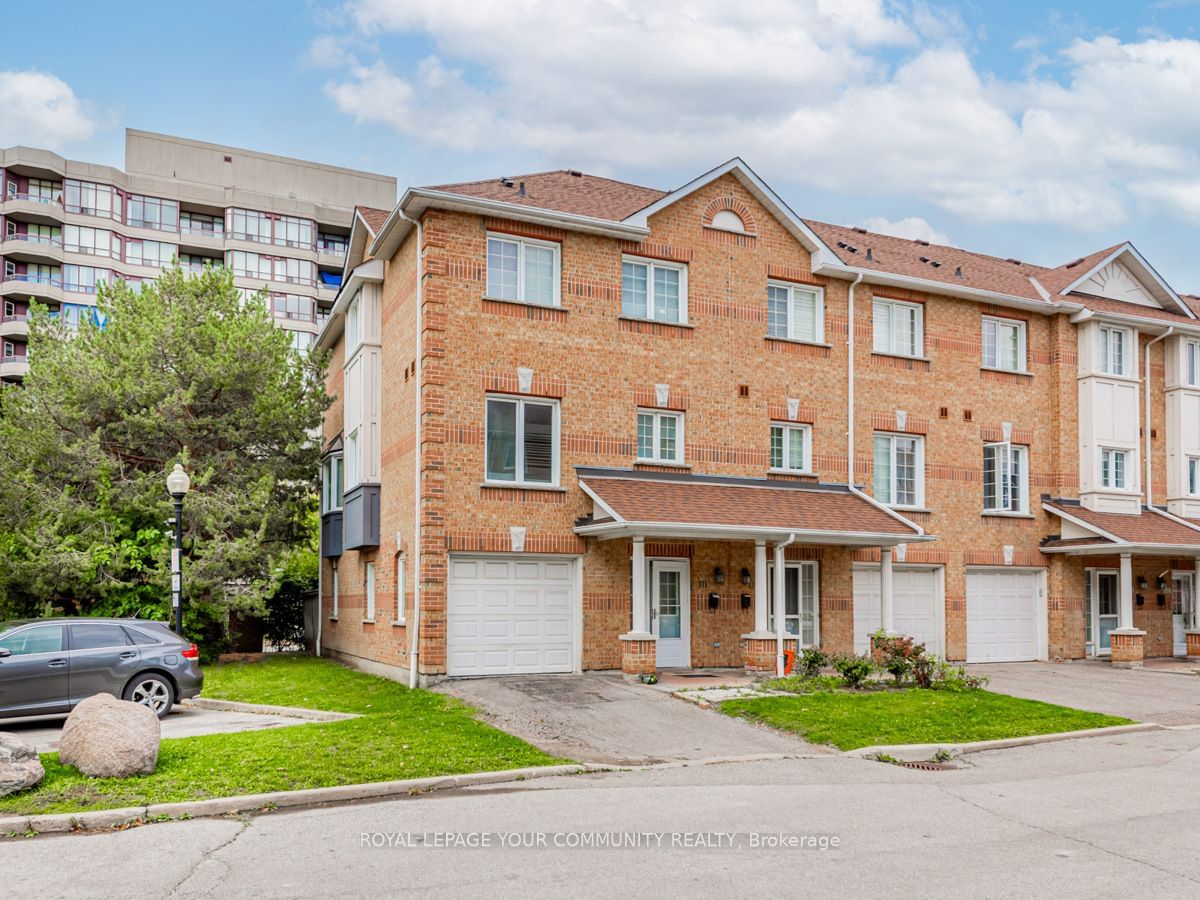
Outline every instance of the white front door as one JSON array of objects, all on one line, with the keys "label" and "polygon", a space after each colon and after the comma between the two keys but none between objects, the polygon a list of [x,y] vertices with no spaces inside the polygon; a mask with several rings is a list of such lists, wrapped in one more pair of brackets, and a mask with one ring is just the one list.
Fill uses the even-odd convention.
[{"label": "white front door", "polygon": [[983,569],[967,572],[967,662],[999,662],[1036,660],[1040,657],[1039,618],[1045,616],[1040,604],[1041,574],[1037,572],[996,569]]},{"label": "white front door", "polygon": [[1085,649],[1088,656],[1109,656],[1111,652],[1110,632],[1118,627],[1119,595],[1119,572],[1111,570],[1085,570],[1085,610],[1086,614]]},{"label": "white front door", "polygon": [[[911,636],[931,653],[943,656],[942,635],[944,628],[939,610],[938,570],[930,568],[913,568],[895,567],[893,573],[893,628],[899,634]],[[860,566],[853,569],[853,596],[854,643],[855,653],[864,654],[870,652],[870,636],[881,627],[881,578],[879,566]]]},{"label": "white front door", "polygon": [[1173,575],[1172,587],[1174,655],[1183,656],[1187,654],[1186,641],[1186,630],[1196,627],[1196,618],[1194,581],[1193,572],[1178,572]]},{"label": "white front door", "polygon": [[649,564],[650,571],[651,631],[657,637],[656,663],[659,668],[671,668],[686,667],[690,665],[690,599],[689,568],[687,562],[652,560]]}]

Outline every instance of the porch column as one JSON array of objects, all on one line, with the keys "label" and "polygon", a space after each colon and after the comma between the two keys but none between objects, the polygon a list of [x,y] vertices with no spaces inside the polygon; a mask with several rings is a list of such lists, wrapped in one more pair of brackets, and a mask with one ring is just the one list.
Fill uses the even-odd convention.
[{"label": "porch column", "polygon": [[769,594],[767,552],[765,540],[755,540],[755,559],[754,582],[755,586],[754,609],[754,632],[761,634],[768,632],[768,612]]},{"label": "porch column", "polygon": [[881,604],[881,617],[880,626],[884,632],[890,635],[894,633],[894,588],[893,565],[893,552],[890,547],[880,548],[881,560]]},{"label": "porch column", "polygon": [[785,549],[783,544],[777,542],[774,546],[774,559],[773,584],[776,651],[776,675],[781,678],[785,673],[785,665],[784,644],[786,632],[785,625],[786,600],[785,595]]},{"label": "porch column", "polygon": [[648,612],[647,579],[644,538],[635,536],[632,540],[632,624],[631,633],[640,635],[648,633]]},{"label": "porch column", "polygon": [[1197,612],[1200,601],[1197,596],[1200,591],[1200,557],[1196,557],[1195,562],[1195,569],[1192,581],[1192,593],[1190,598],[1190,607],[1184,609],[1186,632],[1185,630],[1186,652],[1187,658],[1194,661],[1200,660],[1200,617]]},{"label": "porch column", "polygon": [[1110,632],[1111,660],[1113,668],[1132,668],[1139,667],[1143,664],[1145,631],[1133,628],[1134,598],[1134,590],[1132,568],[1132,555],[1124,552],[1120,557],[1118,628]]}]

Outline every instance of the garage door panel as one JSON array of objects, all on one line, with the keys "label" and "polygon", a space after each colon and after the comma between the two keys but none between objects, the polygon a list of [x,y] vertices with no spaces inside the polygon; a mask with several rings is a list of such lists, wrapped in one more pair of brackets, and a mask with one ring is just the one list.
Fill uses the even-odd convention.
[{"label": "garage door panel", "polygon": [[[893,570],[893,626],[897,632],[912,636],[927,647],[930,652],[942,654],[942,638],[938,624],[937,606],[939,593],[937,586],[937,571],[930,569],[898,569]],[[855,568],[853,575],[854,601],[854,644],[856,653],[867,653],[870,648],[870,634],[878,630],[881,618],[880,601],[881,574],[878,568]]]},{"label": "garage door panel", "polygon": [[1039,658],[1038,631],[1040,577],[1038,573],[1004,571],[967,573],[967,658],[969,662],[1027,661]]},{"label": "garage door panel", "polygon": [[447,667],[451,676],[563,672],[574,671],[574,561],[519,558],[451,558],[451,583],[448,590]]}]

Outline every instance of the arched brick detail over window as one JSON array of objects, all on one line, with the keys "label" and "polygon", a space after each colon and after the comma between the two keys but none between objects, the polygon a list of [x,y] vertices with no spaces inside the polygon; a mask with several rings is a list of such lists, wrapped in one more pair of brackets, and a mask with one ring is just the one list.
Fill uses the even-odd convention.
[{"label": "arched brick detail over window", "polygon": [[706,227],[713,227],[714,217],[721,212],[731,212],[741,220],[745,233],[754,234],[758,231],[751,209],[743,202],[732,195],[716,198],[709,202],[704,211],[702,219],[703,223]]}]

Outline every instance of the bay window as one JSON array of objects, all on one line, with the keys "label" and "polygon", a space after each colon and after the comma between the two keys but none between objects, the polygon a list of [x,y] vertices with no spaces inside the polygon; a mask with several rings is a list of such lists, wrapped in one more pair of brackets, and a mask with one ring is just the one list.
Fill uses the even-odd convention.
[{"label": "bay window", "polygon": [[558,485],[559,433],[559,411],[557,402],[531,399],[488,396],[486,402],[485,453],[485,481],[514,484]]},{"label": "bay window", "polygon": [[122,195],[110,186],[69,179],[65,181],[64,205],[67,212],[120,219],[122,215]]},{"label": "bay window", "polygon": [[1189,340],[1185,343],[1187,385],[1194,387],[1200,387],[1200,341]]},{"label": "bay window", "polygon": [[334,512],[342,509],[344,488],[344,472],[343,457],[339,455],[331,455],[326,458],[322,467],[322,513]]},{"label": "bay window", "polygon": [[1129,376],[1132,368],[1130,356],[1131,334],[1128,329],[1114,326],[1102,325],[1098,328],[1099,342],[1099,371],[1104,374],[1119,376]]},{"label": "bay window", "polygon": [[1128,490],[1128,451],[1104,448],[1101,452],[1101,487],[1119,490]]}]

